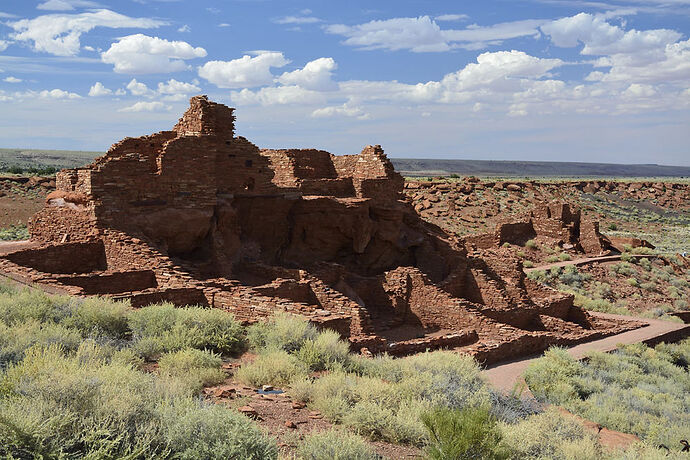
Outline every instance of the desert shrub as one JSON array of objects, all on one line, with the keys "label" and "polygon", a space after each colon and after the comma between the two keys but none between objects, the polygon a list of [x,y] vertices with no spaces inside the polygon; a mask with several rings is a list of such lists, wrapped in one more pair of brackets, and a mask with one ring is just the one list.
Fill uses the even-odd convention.
[{"label": "desert shrub", "polygon": [[23,361],[9,366],[0,379],[0,456],[16,458],[224,458],[277,458],[276,446],[261,433],[251,420],[231,410],[218,406],[205,404],[192,394],[188,386],[174,378],[162,379],[136,370],[132,366],[102,359],[108,352],[102,353],[94,342],[80,350],[81,356],[67,356],[64,349],[58,345],[43,347],[37,346],[28,350]]},{"label": "desert shrub", "polygon": [[514,392],[513,394],[507,394],[499,390],[492,390],[490,392],[490,412],[493,417],[499,421],[507,423],[514,423],[535,414],[541,413],[544,406],[532,397],[522,396]]},{"label": "desert shrub", "polygon": [[318,332],[314,326],[302,318],[285,313],[280,313],[275,315],[269,320],[265,322],[259,322],[249,327],[247,333],[248,340],[251,348],[256,350],[269,349],[281,349],[288,352],[294,352],[300,349],[307,340],[312,340],[316,339]]},{"label": "desert shrub", "polygon": [[639,283],[637,279],[632,277],[625,279],[626,284],[633,287],[639,287]]},{"label": "desert shrub", "polygon": [[207,386],[220,383],[225,380],[226,376],[221,367],[222,361],[220,357],[211,352],[204,350],[190,349],[186,349],[175,352],[167,353],[161,356],[158,362],[159,366],[159,372],[163,375],[167,375],[182,378],[187,378],[197,380],[200,386]]},{"label": "desert shrub", "polygon": [[612,231],[616,231],[618,228],[617,224],[615,223],[610,223],[607,228]]},{"label": "desert shrub", "polygon": [[280,386],[289,384],[293,380],[305,377],[308,371],[308,367],[296,357],[283,350],[273,350],[261,354],[252,362],[244,365],[237,370],[234,377],[241,382],[251,386],[258,386],[266,384],[278,385]]},{"label": "desert shrub", "polygon": [[656,254],[656,250],[646,247],[636,247],[630,249],[630,252],[637,255],[652,255]]},{"label": "desert shrub", "polygon": [[58,323],[66,316],[69,309],[69,303],[73,300],[65,296],[49,296],[42,291],[26,288],[19,290],[13,290],[6,292],[0,293],[0,320],[8,325],[29,320],[35,320],[41,322],[49,322]]},{"label": "desert shrub", "polygon": [[25,240],[30,238],[28,229],[26,225],[10,225],[9,227],[0,229],[0,240],[7,241]]},{"label": "desert shrub", "polygon": [[517,251],[516,255],[521,258],[525,258],[526,257],[526,253],[523,251]]},{"label": "desert shrub", "polygon": [[642,289],[651,292],[657,291],[657,287],[656,283],[652,282],[645,282],[647,283],[642,283],[638,286]]},{"label": "desert shrub", "polygon": [[606,313],[625,315],[630,315],[633,313],[624,306],[617,303],[613,303],[605,299],[593,299],[576,293],[575,295],[574,304],[586,310],[595,311]]},{"label": "desert shrub", "polygon": [[654,349],[641,344],[623,346],[615,353],[591,353],[587,362],[578,362],[561,350],[551,350],[542,358],[529,367],[525,373],[525,379],[536,397],[543,401],[561,405],[576,413],[611,429],[636,434],[649,443],[671,445],[681,439],[690,427],[690,399],[686,390],[690,384],[690,374],[684,364],[690,357],[690,341],[686,340],[680,344],[659,346]]},{"label": "desert shrub", "polygon": [[568,261],[572,259],[572,258],[570,255],[570,254],[564,252],[559,255],[558,258],[561,261]]},{"label": "desert shrub", "polygon": [[358,436],[343,430],[332,429],[327,431],[313,432],[306,436],[304,440],[297,448],[297,457],[301,460],[375,460],[380,458],[368,443]]},{"label": "desert shrub", "polygon": [[629,252],[625,252],[621,254],[621,259],[624,263],[628,263],[636,261],[635,260],[635,259]]},{"label": "desert shrub", "polygon": [[58,344],[68,351],[75,351],[83,339],[77,331],[66,328],[61,325],[53,323],[42,324],[36,320],[30,319],[24,322],[18,322],[9,327],[0,321],[0,370],[12,363],[16,363],[22,360],[27,350],[35,345],[48,346],[54,344]]},{"label": "desert shrub", "polygon": [[558,256],[554,255],[551,255],[546,258],[546,262],[550,263],[554,263],[559,261],[559,260]]},{"label": "desert shrub", "polygon": [[501,445],[502,433],[495,420],[486,408],[468,408],[452,410],[445,408],[437,408],[422,415],[422,420],[429,433],[429,443],[426,449],[427,458],[432,460],[463,459],[503,459],[508,458],[510,454],[506,448]]},{"label": "desert shrub", "polygon": [[316,339],[307,339],[296,353],[297,358],[304,363],[313,371],[319,371],[333,368],[336,365],[346,366],[349,360],[349,344],[341,339],[341,337],[336,331],[327,330],[318,333]]},{"label": "desert shrub", "polygon": [[564,268],[558,277],[558,281],[563,284],[571,288],[577,289],[581,289],[585,283],[591,279],[591,275],[584,273],[580,272],[577,267],[573,266],[569,266]]},{"label": "desert shrub", "polygon": [[538,248],[538,244],[537,243],[534,239],[529,239],[525,244],[525,246],[526,248],[534,250]]},{"label": "desert shrub", "polygon": [[612,265],[610,269],[613,273],[623,276],[631,276],[636,274],[637,272],[632,266],[629,262],[620,262],[620,263]]},{"label": "desert shrub", "polygon": [[552,408],[542,414],[536,415],[512,425],[502,425],[505,445],[513,452],[513,458],[538,459],[550,459],[591,460],[604,458],[603,451],[595,436],[587,432],[583,426],[574,417],[561,414],[556,408]]},{"label": "desert shrub", "polygon": [[189,460],[202,459],[224,459],[249,460],[278,459],[276,442],[262,432],[255,423],[251,422],[248,418],[229,409],[216,405],[201,405],[190,400],[183,400],[176,403],[161,405],[157,412],[162,428],[160,437],[162,445],[173,452],[169,457]]},{"label": "desert shrub", "polygon": [[0,320],[9,325],[19,322],[33,320],[43,323],[56,323],[79,331],[83,337],[117,340],[122,339],[127,336],[129,331],[126,317],[130,309],[126,303],[118,302],[105,298],[89,298],[83,299],[65,296],[50,296],[40,290],[30,289],[24,289],[20,291],[0,293]]},{"label": "desert shrub", "polygon": [[644,270],[648,271],[648,272],[652,270],[652,265],[651,261],[647,258],[641,258],[638,262],[638,263]]},{"label": "desert shrub", "polygon": [[69,304],[71,308],[69,313],[61,322],[62,325],[76,329],[80,331],[84,337],[122,339],[129,335],[129,327],[127,321],[127,315],[131,310],[128,304],[124,302],[115,301],[111,299],[102,297],[90,297],[83,299],[75,299]]},{"label": "desert shrub", "polygon": [[338,371],[332,372],[315,380],[303,378],[292,382],[290,393],[296,399],[306,402],[313,408],[318,409],[329,421],[342,424],[359,433],[373,439],[381,439],[394,442],[422,445],[426,439],[426,431],[419,415],[435,406],[459,409],[491,404],[489,392],[481,378],[477,364],[471,358],[454,353],[441,351],[420,354],[402,359],[395,359],[385,356],[368,359],[352,358],[351,368],[356,369],[357,373]]},{"label": "desert shrub", "polygon": [[525,260],[523,263],[523,267],[526,268],[532,268],[534,267],[534,263],[533,262],[529,260]]},{"label": "desert shrub", "polygon": [[154,305],[133,311],[128,316],[128,321],[134,342],[133,346],[145,357],[149,359],[162,352],[176,351],[187,348],[206,349],[225,354],[236,354],[244,347],[243,328],[231,314],[218,309],[212,309],[197,307],[178,308],[168,303]]}]

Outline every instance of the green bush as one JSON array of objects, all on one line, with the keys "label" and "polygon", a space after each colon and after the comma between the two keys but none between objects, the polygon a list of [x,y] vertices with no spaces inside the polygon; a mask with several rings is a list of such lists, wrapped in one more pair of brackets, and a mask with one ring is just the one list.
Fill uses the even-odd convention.
[{"label": "green bush", "polygon": [[547,257],[546,260],[547,263],[554,263],[559,261],[559,260],[558,256],[555,255],[551,255]]},{"label": "green bush", "polygon": [[177,377],[183,379],[192,379],[197,380],[200,386],[208,386],[221,383],[225,380],[226,376],[221,367],[222,361],[220,357],[206,350],[188,349],[178,351],[164,354],[158,361],[160,374]]},{"label": "green bush", "polygon": [[128,334],[127,315],[130,309],[126,303],[118,302],[105,298],[89,298],[83,299],[65,296],[50,296],[42,291],[34,289],[24,289],[16,292],[0,292],[0,320],[8,325],[33,320],[43,323],[55,323],[79,331],[83,337],[117,340],[125,338]]},{"label": "green bush", "polygon": [[256,323],[248,328],[247,335],[250,346],[253,350],[272,349],[281,349],[291,353],[300,349],[306,341],[313,340],[317,337],[318,333],[317,329],[310,323],[299,317],[285,313],[279,313],[274,316],[268,321]]},{"label": "green bush", "polygon": [[106,363],[102,356],[108,355],[93,344],[85,346],[76,356],[67,356],[64,349],[57,345],[29,348],[23,361],[9,366],[0,378],[0,458],[202,458],[211,459],[278,458],[275,443],[266,438],[251,420],[229,409],[202,403],[185,383],[174,378],[160,379],[154,375],[140,372],[129,365],[116,362]]},{"label": "green bush", "polygon": [[512,425],[502,424],[502,430],[504,437],[504,442],[513,453],[513,458],[540,459],[597,460],[605,457],[596,437],[586,431],[582,424],[573,417],[562,414],[555,407],[543,413],[534,416]]},{"label": "green bush", "polygon": [[59,322],[63,325],[80,331],[84,337],[123,339],[129,335],[129,329],[127,319],[127,315],[131,310],[128,304],[103,297],[90,297],[83,299],[75,299],[69,304],[71,308],[68,315]]},{"label": "green bush", "polygon": [[648,272],[652,270],[652,265],[651,261],[647,258],[641,258],[638,262],[638,263],[644,270],[648,271]]},{"label": "green bush", "polygon": [[525,260],[523,263],[523,267],[526,268],[533,268],[535,266],[533,262],[529,260]]},{"label": "green bush", "polygon": [[525,244],[525,246],[526,248],[534,250],[538,248],[538,244],[537,243],[534,239],[529,239]]},{"label": "green bush", "polygon": [[559,260],[562,261],[568,261],[572,259],[572,257],[567,253],[561,253],[558,257]]},{"label": "green bush", "polygon": [[453,410],[445,408],[438,408],[422,415],[422,420],[429,433],[430,442],[426,449],[427,458],[431,460],[492,459],[507,459],[511,453],[501,445],[502,433],[495,420],[486,408],[467,408],[460,410]]},{"label": "green bush", "polygon": [[235,373],[235,378],[241,382],[251,386],[260,386],[266,384],[281,386],[286,385],[298,378],[303,378],[307,375],[308,367],[296,357],[282,350],[275,350],[258,355],[254,361],[239,368]]},{"label": "green bush", "polygon": [[628,278],[624,281],[630,286],[635,287],[639,287],[639,284],[637,279],[632,277],[630,278]]},{"label": "green bush", "polygon": [[25,225],[11,225],[6,228],[0,229],[0,240],[5,241],[28,240],[30,236],[28,229]]},{"label": "green bush", "polygon": [[224,354],[236,354],[244,348],[243,329],[241,324],[234,319],[233,315],[222,310],[197,307],[178,308],[168,303],[159,305],[154,305],[131,312],[128,316],[128,321],[134,342],[133,346],[147,359],[154,358],[158,353],[181,350],[187,348],[205,349]]},{"label": "green bush", "polygon": [[542,401],[560,405],[581,416],[614,430],[635,434],[652,445],[664,444],[670,446],[682,438],[690,425],[690,400],[687,389],[690,385],[690,374],[686,365],[690,358],[690,339],[675,345],[660,345],[653,349],[641,344],[623,346],[614,353],[592,353],[586,362],[577,361],[562,350],[549,350],[545,356],[529,366],[524,375],[527,382],[534,395]]},{"label": "green bush", "polygon": [[306,436],[303,442],[301,442],[297,449],[297,457],[301,460],[375,460],[380,458],[369,444],[368,444],[360,437],[343,430],[333,429],[327,431],[313,432]]},{"label": "green bush", "polygon": [[336,365],[346,366],[349,361],[349,343],[342,340],[340,335],[334,331],[327,330],[319,333],[315,339],[309,339],[305,341],[295,355],[312,370],[317,371],[331,369]]},{"label": "green bush", "polygon": [[368,359],[352,357],[350,365],[358,373],[347,373],[341,370],[329,373],[315,380],[303,378],[292,382],[289,393],[297,400],[307,402],[311,408],[318,409],[329,421],[342,424],[359,433],[373,439],[380,439],[392,442],[422,445],[426,442],[427,433],[419,416],[435,406],[459,409],[490,404],[490,394],[480,375],[479,366],[470,358],[453,352],[438,352],[424,353],[401,359],[395,359],[385,356]]},{"label": "green bush", "polygon": [[0,321],[0,370],[12,363],[16,363],[22,360],[27,350],[35,345],[48,346],[54,344],[58,344],[68,351],[76,351],[83,338],[78,332],[53,323],[42,324],[36,320],[30,319],[25,322],[18,322],[9,327]]}]

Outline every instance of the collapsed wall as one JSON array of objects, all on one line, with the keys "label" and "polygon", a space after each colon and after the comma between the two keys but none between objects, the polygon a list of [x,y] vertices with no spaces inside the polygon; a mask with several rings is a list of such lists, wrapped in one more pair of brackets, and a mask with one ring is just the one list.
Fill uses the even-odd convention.
[{"label": "collapsed wall", "polygon": [[539,238],[547,240],[555,245],[576,250],[589,255],[601,255],[611,248],[611,242],[599,232],[599,223],[582,217],[580,210],[573,208],[570,204],[559,202],[549,204],[541,205],[524,215],[498,224],[493,232],[467,236],[465,240],[467,244],[478,249],[496,248],[506,243],[518,245],[524,245],[528,240]]},{"label": "collapsed wall", "polygon": [[[366,146],[359,155],[336,156],[316,149],[262,150],[244,138],[234,135],[234,110],[200,96],[191,99],[189,109],[171,131],[121,141],[87,167],[57,173],[57,191],[47,197],[46,207],[32,218],[29,225],[34,247],[0,257],[0,271],[76,295],[106,295],[130,301],[134,307],[167,300],[179,305],[196,303],[233,312],[241,321],[252,322],[282,311],[303,315],[315,323],[338,331],[358,349],[403,354],[441,347],[462,349],[489,361],[521,354],[556,343],[567,344],[621,331],[635,325],[596,321],[573,305],[572,296],[534,285],[524,277],[521,262],[499,248],[476,257],[468,254],[462,242],[423,220],[402,196],[403,180],[379,146]],[[497,230],[497,238],[525,237],[532,231],[570,240],[592,230],[581,224],[568,208],[537,210],[529,221]]]}]

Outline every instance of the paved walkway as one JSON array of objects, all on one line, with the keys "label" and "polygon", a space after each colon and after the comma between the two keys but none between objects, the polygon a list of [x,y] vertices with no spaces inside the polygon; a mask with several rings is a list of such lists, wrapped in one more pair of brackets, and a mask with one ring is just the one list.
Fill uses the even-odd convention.
[{"label": "paved walkway", "polygon": [[[559,268],[573,265],[578,266],[601,262],[610,262],[622,260],[621,254],[616,255],[612,255],[595,257],[582,258],[565,261],[550,263],[530,268],[526,268],[523,270],[527,273],[537,270],[546,270],[557,267]],[[647,259],[658,257],[657,255],[630,254],[630,257],[638,259],[645,258],[649,258]]]},{"label": "paved walkway", "polygon": [[[645,343],[651,345],[666,341],[677,341],[690,336],[690,325],[658,320],[593,312],[588,312],[593,316],[610,319],[633,320],[648,323],[645,327],[597,340],[577,345],[569,348],[569,353],[576,358],[582,358],[589,352],[594,351],[609,352],[614,350],[621,344]],[[526,357],[488,367],[483,373],[495,388],[510,392],[518,385],[523,383],[522,374],[529,364],[542,356],[537,354],[536,356]]]}]

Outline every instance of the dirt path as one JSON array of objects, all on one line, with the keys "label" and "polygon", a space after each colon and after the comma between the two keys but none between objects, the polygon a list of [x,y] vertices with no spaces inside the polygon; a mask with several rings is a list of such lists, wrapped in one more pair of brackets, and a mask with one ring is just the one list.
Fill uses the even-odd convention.
[{"label": "dirt path", "polygon": [[[585,356],[588,352],[595,351],[607,352],[615,350],[621,344],[645,343],[651,345],[666,341],[677,341],[690,336],[690,325],[650,319],[593,312],[588,312],[593,316],[607,319],[632,320],[648,323],[648,326],[601,339],[577,345],[569,348],[569,353],[574,357],[579,359]],[[516,384],[525,383],[521,376],[531,362],[537,359],[542,355],[537,355],[490,366],[483,372],[491,385],[498,389],[511,392]]]}]

